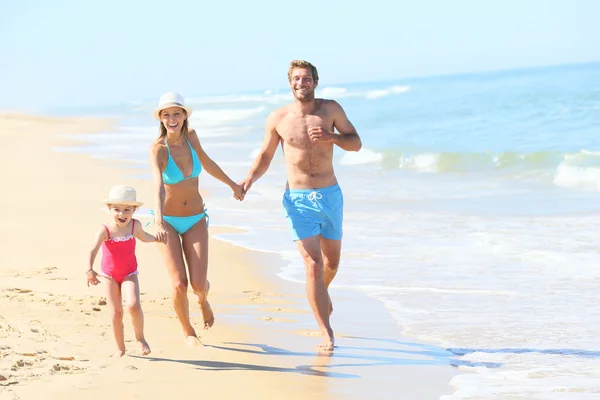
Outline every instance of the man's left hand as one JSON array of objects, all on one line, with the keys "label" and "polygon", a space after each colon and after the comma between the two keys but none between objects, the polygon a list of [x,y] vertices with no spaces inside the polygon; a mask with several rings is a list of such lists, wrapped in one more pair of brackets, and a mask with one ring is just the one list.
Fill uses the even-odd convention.
[{"label": "man's left hand", "polygon": [[329,143],[334,141],[335,134],[326,130],[319,126],[315,126],[308,129],[308,134],[311,141],[316,142],[322,142]]}]

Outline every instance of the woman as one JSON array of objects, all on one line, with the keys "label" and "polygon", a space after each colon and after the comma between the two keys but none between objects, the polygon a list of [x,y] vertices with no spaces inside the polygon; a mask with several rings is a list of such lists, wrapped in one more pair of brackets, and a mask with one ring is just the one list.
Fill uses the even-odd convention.
[{"label": "woman", "polygon": [[210,328],[214,322],[214,315],[207,298],[210,286],[207,280],[208,254],[208,240],[207,217],[202,196],[200,195],[198,177],[203,169],[209,174],[232,188],[234,199],[243,200],[242,187],[230,179],[212,159],[204,152],[196,132],[188,127],[188,119],[192,112],[190,107],[185,106],[183,98],[175,93],[166,93],[161,96],[158,108],[154,110],[154,117],[160,121],[160,135],[151,146],[150,157],[155,193],[155,208],[154,213],[155,233],[160,251],[166,265],[174,291],[174,306],[178,319],[182,325],[187,343],[191,345],[199,345],[200,341],[190,321],[187,291],[189,282],[198,299],[204,322],[204,329]]}]

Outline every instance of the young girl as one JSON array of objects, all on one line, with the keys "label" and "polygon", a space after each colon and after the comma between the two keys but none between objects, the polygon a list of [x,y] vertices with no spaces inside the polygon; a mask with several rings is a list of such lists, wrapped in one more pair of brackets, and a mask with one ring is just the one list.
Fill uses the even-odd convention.
[{"label": "young girl", "polygon": [[[155,236],[144,231],[141,223],[137,220],[132,218],[135,210],[144,203],[136,201],[136,193],[134,189],[128,186],[119,185],[111,188],[107,199],[102,202],[107,205],[111,215],[110,222],[99,229],[95,241],[94,245],[89,254],[89,262],[87,273],[88,286],[100,283],[97,276],[105,278],[107,293],[107,301],[112,313],[112,326],[118,350],[112,357],[122,357],[125,353],[122,300],[124,299],[131,317],[137,342],[141,345],[141,353],[146,356],[151,350],[145,339],[143,331],[143,314],[140,302],[140,293],[137,266],[137,260],[135,254],[136,238],[144,242],[156,242]],[[100,273],[96,273],[93,266],[97,253],[102,246],[102,260]]]}]

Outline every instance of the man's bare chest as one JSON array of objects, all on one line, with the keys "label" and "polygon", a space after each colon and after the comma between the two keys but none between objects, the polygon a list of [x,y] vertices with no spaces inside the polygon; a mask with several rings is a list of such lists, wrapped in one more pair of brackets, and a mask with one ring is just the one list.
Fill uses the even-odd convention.
[{"label": "man's bare chest", "polygon": [[294,146],[307,146],[311,144],[309,137],[308,132],[311,127],[320,127],[331,132],[333,130],[332,121],[327,116],[315,115],[307,115],[305,116],[285,116],[279,124],[277,128],[278,133],[287,144]]}]

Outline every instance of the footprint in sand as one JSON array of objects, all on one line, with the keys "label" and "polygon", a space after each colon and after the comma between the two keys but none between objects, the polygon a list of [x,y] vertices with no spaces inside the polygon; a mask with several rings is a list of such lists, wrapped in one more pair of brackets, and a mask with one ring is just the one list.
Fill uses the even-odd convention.
[{"label": "footprint in sand", "polygon": [[32,367],[34,364],[32,361],[18,360],[11,366],[11,370],[13,371],[17,371],[20,368],[28,367]]},{"label": "footprint in sand", "polygon": [[74,361],[75,359],[75,357],[69,356],[61,356],[57,357],[54,357],[55,359],[65,361]]},{"label": "footprint in sand", "polygon": [[320,332],[318,331],[311,331],[305,330],[298,332],[302,335],[309,336],[320,336]]},{"label": "footprint in sand", "polygon": [[287,308],[275,307],[273,308],[268,308],[262,309],[262,311],[272,313],[276,313],[295,314],[301,314],[310,312],[306,310],[291,308]]},{"label": "footprint in sand", "polygon": [[53,373],[65,373],[82,372],[86,369],[81,367],[75,366],[71,366],[63,364],[57,363],[52,366],[50,370]]},{"label": "footprint in sand", "polygon": [[283,318],[275,318],[271,316],[266,316],[261,318],[263,321],[280,322],[298,322],[296,321],[291,319]]},{"label": "footprint in sand", "polygon": [[50,266],[52,267],[47,267],[43,269],[43,271],[45,274],[49,274],[58,269],[56,268],[58,267]]},{"label": "footprint in sand", "polygon": [[28,289],[15,288],[11,288],[13,289],[8,289],[6,290],[11,291],[23,294],[30,293],[33,291]]},{"label": "footprint in sand", "polygon": [[265,304],[265,300],[262,297],[258,296],[253,296],[255,297],[251,297],[250,300],[251,302],[256,303]]},{"label": "footprint in sand", "polygon": [[20,383],[15,379],[13,379],[12,380],[10,376],[0,375],[0,386],[7,386],[16,384]]}]

